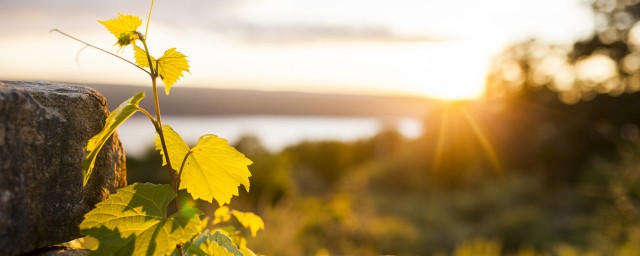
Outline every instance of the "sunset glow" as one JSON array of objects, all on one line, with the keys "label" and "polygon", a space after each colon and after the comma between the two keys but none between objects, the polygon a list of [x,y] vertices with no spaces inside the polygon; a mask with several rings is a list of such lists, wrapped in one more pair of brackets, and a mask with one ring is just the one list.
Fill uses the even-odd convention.
[{"label": "sunset glow", "polygon": [[184,0],[180,1],[134,0],[0,0],[0,197],[0,255],[35,255],[74,252],[102,255],[442,255],[640,255],[640,0]]},{"label": "sunset glow", "polygon": [[[518,5],[505,1],[467,1],[468,8],[459,8],[459,3],[440,1],[351,1],[347,3],[340,1],[265,0],[257,1],[214,1],[192,0],[178,3],[164,3],[158,6],[149,30],[148,42],[158,48],[151,49],[151,54],[161,54],[158,49],[176,47],[189,57],[192,73],[176,85],[236,89],[279,90],[330,93],[416,95],[445,99],[476,98],[483,94],[486,73],[492,58],[510,43],[532,37],[561,42],[569,41],[586,35],[593,23],[588,7],[577,1],[522,1]],[[80,83],[90,83],[140,85],[146,82],[146,77],[115,58],[82,46],[59,35],[48,33],[50,29],[57,28],[114,52],[113,39],[95,19],[108,19],[124,9],[145,18],[147,10],[146,1],[120,2],[87,1],[82,5],[57,3],[41,0],[23,4],[17,1],[0,3],[0,17],[11,19],[16,26],[0,28],[0,79],[47,80]],[[132,58],[131,48],[123,50],[123,57]]]}]

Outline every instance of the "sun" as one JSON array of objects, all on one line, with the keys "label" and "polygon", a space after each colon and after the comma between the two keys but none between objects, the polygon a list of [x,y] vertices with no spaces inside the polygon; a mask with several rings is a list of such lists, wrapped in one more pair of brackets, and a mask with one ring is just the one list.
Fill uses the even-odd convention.
[{"label": "sun", "polygon": [[474,99],[479,98],[484,94],[485,90],[484,83],[470,81],[469,83],[452,83],[448,85],[426,87],[419,92],[419,93],[428,97],[444,100],[459,100]]},{"label": "sun", "polygon": [[485,92],[486,79],[493,56],[493,50],[486,47],[472,47],[466,42],[447,42],[429,45],[430,48],[416,49],[416,55],[420,55],[419,50],[430,52],[422,54],[423,59],[417,59],[411,66],[413,76],[405,78],[406,89],[423,96],[445,100],[456,100],[473,99],[481,97]]},{"label": "sun", "polygon": [[467,66],[459,70],[456,68],[445,68],[439,69],[440,73],[424,79],[417,79],[411,83],[410,89],[416,93],[423,96],[444,100],[463,100],[480,98],[485,92],[486,86],[486,71],[488,70],[481,66]]}]

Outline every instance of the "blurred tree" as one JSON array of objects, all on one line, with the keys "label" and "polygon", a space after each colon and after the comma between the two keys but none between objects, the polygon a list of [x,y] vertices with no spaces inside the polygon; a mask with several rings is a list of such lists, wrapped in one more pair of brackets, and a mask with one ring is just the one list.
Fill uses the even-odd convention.
[{"label": "blurred tree", "polygon": [[291,194],[293,185],[291,184],[290,175],[291,164],[289,158],[285,155],[274,155],[267,150],[256,136],[242,136],[233,146],[254,162],[250,167],[252,172],[252,177],[250,178],[251,186],[251,195],[242,189],[243,197],[248,199],[255,210],[260,203],[267,203],[274,206],[280,200],[288,194]]},{"label": "blurred tree", "polygon": [[139,156],[127,155],[127,181],[129,185],[136,182],[150,182],[158,184],[170,184],[170,180],[167,174],[166,168],[162,166],[162,158],[154,148],[150,146],[143,154]]},{"label": "blurred tree", "polygon": [[640,1],[634,0],[597,0],[592,2],[592,8],[594,12],[595,26],[592,36],[586,40],[575,42],[573,46],[563,45],[550,45],[534,41],[529,41],[512,46],[494,61],[493,69],[489,77],[489,93],[495,96],[519,90],[525,87],[545,87],[549,90],[557,92],[561,101],[570,104],[576,103],[580,100],[591,100],[598,94],[608,94],[612,96],[618,96],[625,92],[635,92],[640,90],[640,26],[638,20],[640,16]]},{"label": "blurred tree", "polygon": [[[571,46],[546,44],[533,40],[515,45],[505,50],[502,55],[495,59],[488,80],[488,92],[489,100],[482,116],[497,149],[503,163],[510,169],[531,170],[542,170],[551,182],[575,182],[581,175],[581,171],[595,156],[616,157],[616,150],[621,143],[638,141],[640,116],[640,83],[640,0],[597,0],[592,2],[596,22],[592,36]],[[497,96],[507,96],[496,101]]]}]

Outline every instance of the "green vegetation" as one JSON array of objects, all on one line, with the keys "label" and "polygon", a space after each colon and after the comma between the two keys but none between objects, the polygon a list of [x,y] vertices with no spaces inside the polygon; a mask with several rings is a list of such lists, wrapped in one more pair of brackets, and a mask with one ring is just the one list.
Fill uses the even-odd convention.
[{"label": "green vegetation", "polygon": [[[629,255],[622,251],[638,253],[640,223],[636,217],[640,195],[640,173],[636,171],[640,160],[640,144],[630,143],[619,147],[615,156],[606,156],[600,153],[587,156],[583,168],[571,171],[574,179],[556,180],[564,162],[546,163],[548,170],[534,163],[526,167],[523,160],[515,167],[514,160],[503,160],[503,175],[496,173],[479,143],[467,145],[469,152],[480,152],[469,156],[458,147],[451,146],[451,151],[443,153],[442,166],[436,170],[433,165],[438,132],[428,132],[416,140],[405,139],[393,131],[385,131],[372,138],[349,143],[325,141],[300,143],[277,153],[267,152],[255,137],[245,137],[234,145],[257,163],[252,166],[252,192],[233,203],[239,208],[260,213],[268,227],[261,236],[249,240],[255,249],[269,255],[375,255],[380,254],[421,255],[582,255],[589,253],[596,255]],[[160,158],[128,159],[130,177],[136,177],[136,166],[153,165]],[[493,143],[501,159],[521,154],[516,149],[497,150],[505,146]],[[532,137],[518,141],[521,146],[538,140]],[[549,156],[539,160],[554,159],[559,156]],[[541,152],[528,151],[534,156]],[[143,177],[156,180],[161,177]]]},{"label": "green vegetation", "polygon": [[[303,142],[278,152],[267,152],[255,137],[246,137],[236,142],[235,147],[252,159],[252,194],[242,196],[234,204],[237,208],[258,213],[264,218],[267,228],[260,237],[248,239],[255,249],[269,255],[376,255],[380,254],[423,255],[638,255],[640,240],[640,138],[634,130],[640,123],[637,104],[640,95],[636,93],[617,96],[600,95],[591,100],[567,106],[552,90],[530,86],[503,99],[480,102],[444,103],[425,119],[425,132],[419,139],[407,140],[394,131],[385,131],[372,138],[353,142]],[[162,161],[156,156],[139,159],[128,159],[130,178],[160,180],[161,176],[153,177],[136,175],[136,166],[152,166]],[[477,136],[478,130],[486,137],[500,164],[501,171],[497,171],[490,154]]]}]

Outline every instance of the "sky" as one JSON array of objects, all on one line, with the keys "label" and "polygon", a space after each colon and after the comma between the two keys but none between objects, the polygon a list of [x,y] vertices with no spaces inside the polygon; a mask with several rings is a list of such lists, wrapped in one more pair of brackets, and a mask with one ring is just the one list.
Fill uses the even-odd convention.
[{"label": "sky", "polygon": [[[173,1],[158,0],[155,4],[147,38],[151,54],[158,57],[167,49],[174,47],[188,56],[192,70],[174,86],[174,90],[180,86],[359,94],[417,95],[440,98],[475,98],[483,92],[485,78],[492,58],[508,45],[531,38],[553,43],[569,43],[589,36],[594,26],[594,20],[588,1],[580,0],[317,0],[192,0]],[[120,60],[82,45],[50,30],[56,28],[112,52],[116,52],[115,38],[95,20],[113,19],[119,13],[139,15],[145,22],[151,1],[73,0],[0,0],[0,79],[19,80],[43,80],[82,83],[149,85],[148,75]],[[120,52],[123,57],[133,59],[133,50],[129,47]]]}]

